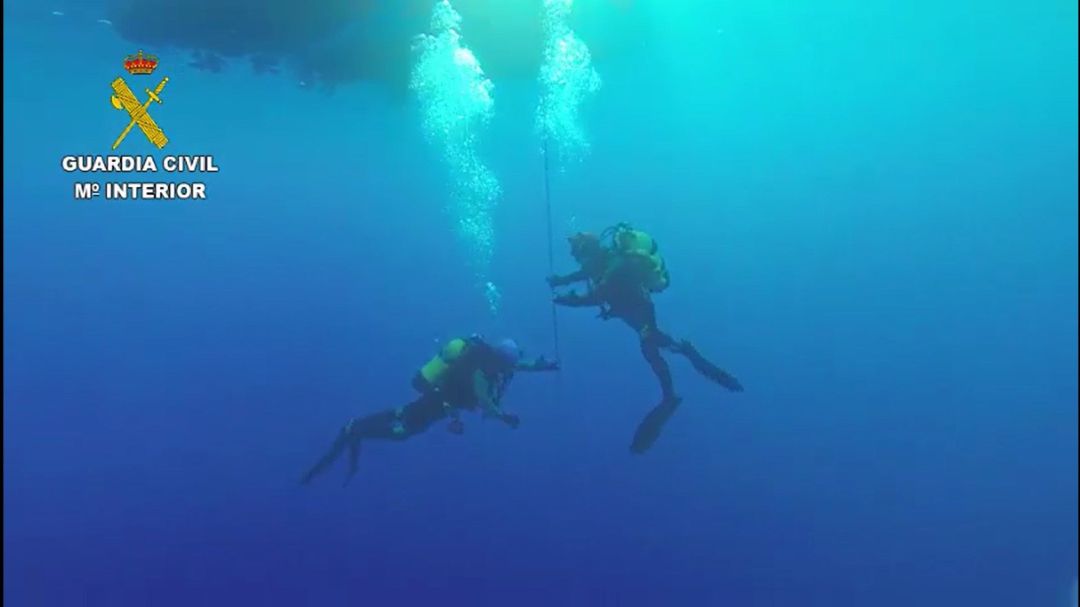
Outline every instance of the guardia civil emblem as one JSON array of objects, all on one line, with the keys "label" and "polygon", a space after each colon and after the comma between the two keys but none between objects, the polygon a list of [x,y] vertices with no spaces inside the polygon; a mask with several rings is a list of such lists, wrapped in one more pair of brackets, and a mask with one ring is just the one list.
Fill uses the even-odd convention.
[{"label": "guardia civil emblem", "polygon": [[[160,94],[168,81],[167,77],[163,78],[154,90],[146,88],[147,100],[142,104],[122,77],[118,77],[111,84],[113,92],[111,102],[114,108],[125,111],[130,121],[111,147],[114,151],[122,143],[133,127],[137,126],[152,144],[162,150],[169,140],[147,111],[152,102],[162,103]],[[126,57],[123,63],[125,69],[134,76],[147,76],[152,74],[158,66],[158,58],[152,55],[144,55],[141,49],[137,54]]]}]

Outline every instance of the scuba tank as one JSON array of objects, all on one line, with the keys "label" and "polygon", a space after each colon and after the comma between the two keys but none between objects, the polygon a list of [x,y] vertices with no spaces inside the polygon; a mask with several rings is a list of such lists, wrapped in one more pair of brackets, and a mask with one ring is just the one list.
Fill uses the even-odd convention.
[{"label": "scuba tank", "polygon": [[617,254],[622,261],[629,264],[636,276],[641,280],[642,286],[652,293],[663,292],[670,284],[670,277],[664,260],[659,251],[658,243],[646,232],[634,229],[629,223],[619,223],[604,230],[601,237],[610,241],[609,249]]},{"label": "scuba tank", "polygon": [[447,343],[441,350],[419,369],[414,377],[413,386],[420,392],[427,392],[441,388],[450,366],[464,353],[469,344],[465,339],[457,338]]}]

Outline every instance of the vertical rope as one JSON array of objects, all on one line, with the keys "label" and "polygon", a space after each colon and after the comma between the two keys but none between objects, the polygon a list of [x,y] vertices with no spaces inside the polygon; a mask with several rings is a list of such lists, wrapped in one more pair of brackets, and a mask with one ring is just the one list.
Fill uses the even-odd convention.
[{"label": "vertical rope", "polygon": [[[552,210],[550,190],[550,169],[548,140],[545,138],[543,145],[544,189],[544,194],[546,209],[548,249],[549,276],[554,275],[554,240]],[[561,361],[561,357],[557,307],[554,300],[555,288],[551,287],[552,300],[551,307],[552,330],[556,360]]]}]

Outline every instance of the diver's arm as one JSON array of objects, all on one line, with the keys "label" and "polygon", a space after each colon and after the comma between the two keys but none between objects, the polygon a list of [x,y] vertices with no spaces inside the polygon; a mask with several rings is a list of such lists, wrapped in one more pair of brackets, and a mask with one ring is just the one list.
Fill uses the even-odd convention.
[{"label": "diver's arm", "polygon": [[560,369],[560,365],[558,361],[548,361],[545,357],[541,356],[536,359],[529,361],[521,361],[516,364],[515,369],[518,371],[532,371],[536,372],[541,371],[556,371]]},{"label": "diver's arm", "polygon": [[556,304],[571,307],[585,307],[598,306],[604,303],[604,299],[599,291],[594,290],[584,295],[573,292],[557,296],[552,300]]},{"label": "diver's arm", "polygon": [[588,280],[589,276],[587,272],[583,269],[566,275],[553,275],[548,277],[547,281],[550,287],[556,287],[568,285],[577,282]]},{"label": "diver's arm", "polygon": [[485,417],[500,417],[503,413],[499,406],[491,396],[491,385],[482,371],[475,371],[473,377],[474,394],[481,406],[482,411]]},{"label": "diver's arm", "polygon": [[475,371],[473,378],[473,382],[475,395],[480,404],[484,417],[492,417],[506,423],[512,427],[516,427],[520,421],[516,415],[505,413],[491,395],[491,385],[482,371]]}]

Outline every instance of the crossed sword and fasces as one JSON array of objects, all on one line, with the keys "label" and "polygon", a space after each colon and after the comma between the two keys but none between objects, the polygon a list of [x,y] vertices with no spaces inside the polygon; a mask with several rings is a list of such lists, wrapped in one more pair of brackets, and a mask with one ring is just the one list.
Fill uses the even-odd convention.
[{"label": "crossed sword and fasces", "polygon": [[146,89],[149,98],[144,104],[140,104],[131,90],[121,77],[114,80],[111,85],[114,93],[111,97],[111,102],[114,108],[126,110],[132,120],[115,141],[112,147],[113,151],[118,147],[134,126],[138,125],[149,140],[160,149],[164,147],[168,141],[162,130],[147,113],[147,109],[152,102],[162,103],[159,95],[169,80],[166,76],[154,90]]}]

